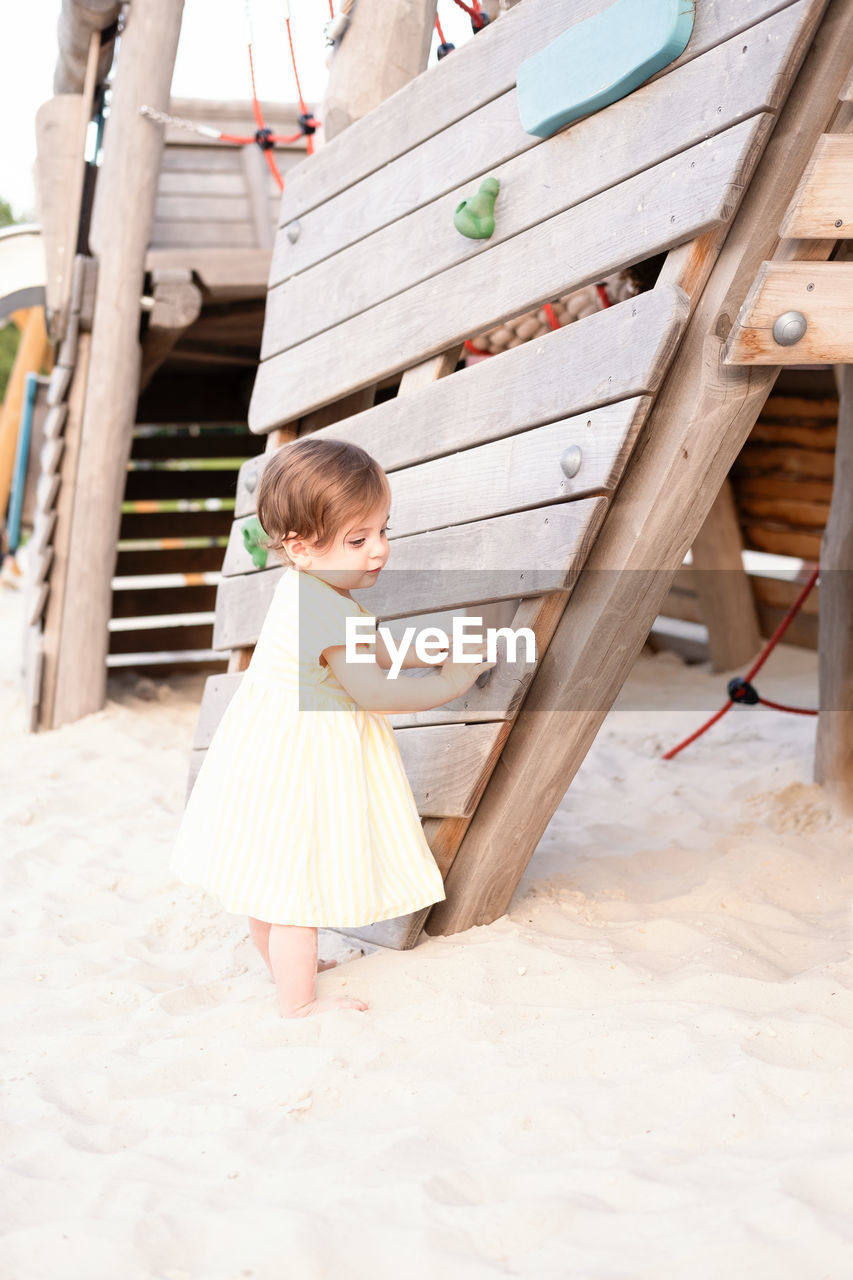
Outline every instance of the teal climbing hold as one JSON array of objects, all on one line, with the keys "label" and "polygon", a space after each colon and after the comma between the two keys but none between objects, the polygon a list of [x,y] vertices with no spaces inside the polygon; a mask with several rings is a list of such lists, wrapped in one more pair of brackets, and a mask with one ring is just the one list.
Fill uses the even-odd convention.
[{"label": "teal climbing hold", "polygon": [[461,234],[474,239],[487,239],[493,234],[495,227],[495,202],[501,185],[496,178],[487,178],[482,182],[476,195],[471,200],[463,200],[456,208],[453,219],[454,225]]},{"label": "teal climbing hold", "polygon": [[633,91],[683,53],[692,34],[695,12],[694,0],[617,0],[609,8],[573,26],[519,66],[517,78],[518,105],[522,126],[528,132],[543,139],[580,117],[600,110]]},{"label": "teal climbing hold", "polygon": [[267,537],[257,517],[253,517],[242,526],[242,534],[244,546],[256,568],[263,569],[267,566],[268,549],[264,543]]}]

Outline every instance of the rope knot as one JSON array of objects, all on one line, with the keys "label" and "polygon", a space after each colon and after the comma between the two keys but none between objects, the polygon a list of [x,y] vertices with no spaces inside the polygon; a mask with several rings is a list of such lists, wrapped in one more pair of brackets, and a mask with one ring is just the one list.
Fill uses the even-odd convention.
[{"label": "rope knot", "polygon": [[734,703],[739,703],[747,705],[757,705],[760,701],[759,694],[753,685],[741,677],[736,677],[729,681],[727,688],[729,699]]},{"label": "rope knot", "polygon": [[305,112],[298,116],[298,122],[301,130],[304,135],[309,136],[314,134],[319,126],[320,122],[315,119],[313,114]]},{"label": "rope knot", "polygon": [[254,137],[255,141],[262,151],[270,151],[274,148],[274,143],[272,139],[272,130],[268,127],[263,127],[256,130]]}]

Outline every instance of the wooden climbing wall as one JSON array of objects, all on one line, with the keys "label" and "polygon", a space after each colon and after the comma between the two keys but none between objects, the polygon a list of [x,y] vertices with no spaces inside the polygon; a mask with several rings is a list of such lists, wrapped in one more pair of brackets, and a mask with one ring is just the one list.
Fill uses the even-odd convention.
[{"label": "wooden climbing wall", "polygon": [[[658,572],[648,498],[635,519],[623,490],[637,439],[660,441],[661,475],[636,485],[660,493],[668,468],[692,457],[681,438],[693,419],[657,407],[670,367],[696,313],[702,292],[823,12],[821,0],[697,3],[694,33],[682,58],[629,97],[543,141],[521,130],[513,85],[519,62],[574,24],[607,7],[596,0],[526,1],[467,46],[423,75],[291,174],[281,207],[259,368],[249,426],[280,441],[308,431],[357,442],[377,457],[391,477],[393,517],[390,565],[397,571],[362,597],[379,618],[401,626],[439,610],[496,610],[512,627],[531,626],[537,638],[539,663],[522,669],[500,663],[487,685],[440,709],[392,719],[431,847],[446,877],[448,897],[428,922],[449,933],[500,914],[573,772],[551,769],[565,747],[566,727],[555,705],[541,704],[552,684],[549,644],[574,625],[587,631],[618,616],[632,643],[648,607],[663,596],[686,548],[662,543]],[[464,371],[455,371],[461,341],[605,275],[671,250],[655,289]],[[247,654],[256,639],[281,568],[256,569],[242,550],[241,523],[253,510],[261,457],[244,466],[217,605],[214,645]],[[487,241],[468,241],[452,229],[452,210],[488,174],[501,179],[495,235]],[[196,739],[196,765],[240,676],[238,670],[209,682]],[[717,494],[707,439],[708,493],[674,483],[672,530],[700,519]],[[590,587],[575,610],[576,586],[600,544],[598,591],[633,602],[590,614]],[[389,945],[411,946],[425,923],[426,913],[357,932]],[[607,679],[617,690],[631,646],[601,637],[598,656],[613,655]],[[601,692],[572,724],[578,745],[607,707]],[[398,395],[370,407],[373,387],[397,380]],[[703,381],[699,334],[689,347],[698,387]],[[514,798],[522,772],[537,776],[524,795],[525,815]],[[560,462],[572,445],[582,463],[572,475]],[[509,803],[519,835],[492,814]],[[543,713],[535,729],[528,728],[531,705]]]}]

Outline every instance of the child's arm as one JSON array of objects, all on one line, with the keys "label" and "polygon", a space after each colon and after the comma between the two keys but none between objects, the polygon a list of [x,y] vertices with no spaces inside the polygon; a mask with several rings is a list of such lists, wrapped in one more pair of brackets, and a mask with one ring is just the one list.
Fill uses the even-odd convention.
[{"label": "child's arm", "polygon": [[[376,643],[375,652],[376,660],[380,668],[387,670],[392,666],[393,659],[381,634],[377,628],[376,635]],[[418,657],[414,646],[410,645],[400,665],[402,669],[434,667],[438,665],[435,661],[426,661]],[[369,647],[363,651],[370,652],[373,650]],[[357,651],[361,651],[361,646],[357,646]]]},{"label": "child's arm", "polygon": [[337,680],[354,700],[366,710],[385,714],[426,710],[445,704],[468,690],[483,672],[495,666],[494,662],[455,663],[448,660],[434,675],[415,680],[390,679],[378,664],[348,664],[346,660],[346,645],[338,645],[322,650]]}]

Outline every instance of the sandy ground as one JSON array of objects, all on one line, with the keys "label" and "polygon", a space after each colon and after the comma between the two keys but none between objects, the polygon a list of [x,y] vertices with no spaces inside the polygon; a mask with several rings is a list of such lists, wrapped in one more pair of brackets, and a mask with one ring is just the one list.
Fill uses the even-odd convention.
[{"label": "sandy ground", "polygon": [[[175,681],[146,702],[115,682],[107,710],[55,733],[27,736],[17,680],[20,596],[0,591],[0,721],[2,728],[2,999],[4,1094],[1,1280],[289,1280],[519,1277],[591,1280],[841,1280],[853,1274],[853,1056],[850,946],[853,825],[833,817],[811,777],[814,720],[739,708],[674,763],[658,758],[723,700],[724,680],[667,655],[644,656],[546,834],[505,918],[451,938],[431,938],[410,953],[374,952],[321,977],[321,991],[362,995],[372,1008],[289,1024],[276,1016],[273,989],[239,919],[171,879],[166,864],[179,817],[200,681]],[[759,683],[765,695],[815,705],[815,656],[780,648]]]}]

